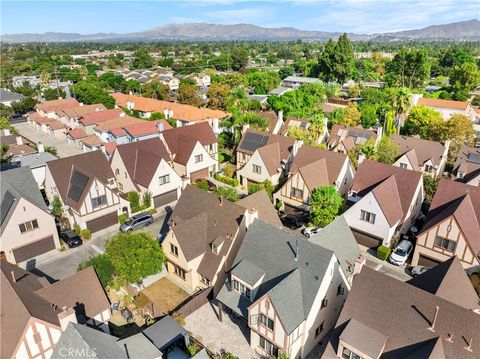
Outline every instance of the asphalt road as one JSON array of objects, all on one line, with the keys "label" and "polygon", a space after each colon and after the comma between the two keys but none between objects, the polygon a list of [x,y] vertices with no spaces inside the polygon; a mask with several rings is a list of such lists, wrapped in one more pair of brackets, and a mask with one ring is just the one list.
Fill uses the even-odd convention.
[{"label": "asphalt road", "polygon": [[[68,249],[62,252],[52,251],[50,255],[37,261],[34,268],[29,268],[29,270],[38,274],[45,276],[51,281],[63,279],[75,273],[79,264],[83,261],[104,251],[106,241],[118,232],[118,227],[114,227],[109,230],[104,231],[97,236],[94,234],[91,240],[76,248]],[[166,215],[159,216],[161,217],[156,217],[154,223],[144,229],[150,232],[158,239],[161,233],[165,234],[168,229]]]}]

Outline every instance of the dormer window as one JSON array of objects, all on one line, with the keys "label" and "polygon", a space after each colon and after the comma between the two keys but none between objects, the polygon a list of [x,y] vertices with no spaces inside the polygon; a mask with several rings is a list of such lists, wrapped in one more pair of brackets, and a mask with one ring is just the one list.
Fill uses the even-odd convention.
[{"label": "dormer window", "polygon": [[203,154],[199,154],[201,155],[197,155],[194,157],[195,163],[199,163],[203,161]]},{"label": "dormer window", "polygon": [[458,178],[459,178],[463,179],[464,177],[464,173],[460,172],[458,172]]},{"label": "dormer window", "polygon": [[218,254],[218,249],[216,245],[212,243],[211,245],[211,249],[214,254]]},{"label": "dormer window", "polygon": [[248,288],[243,284],[234,279],[233,282],[233,288],[242,295],[250,299],[250,289]]},{"label": "dormer window", "polygon": [[400,163],[400,168],[404,169],[408,169],[406,168],[408,167],[406,163]]}]

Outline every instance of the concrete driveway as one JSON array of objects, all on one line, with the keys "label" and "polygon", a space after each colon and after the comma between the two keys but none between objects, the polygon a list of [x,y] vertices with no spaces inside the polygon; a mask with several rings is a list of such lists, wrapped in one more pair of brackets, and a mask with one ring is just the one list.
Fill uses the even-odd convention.
[{"label": "concrete driveway", "polygon": [[[93,256],[104,252],[106,241],[118,233],[118,225],[116,225],[91,235],[93,236],[91,240],[76,248],[67,249],[63,251],[53,251],[41,256],[27,262],[27,269],[37,274],[46,276],[50,280],[59,280],[69,276],[75,273],[79,264]],[[155,238],[159,238],[160,233],[169,229],[166,223],[168,218],[164,213],[158,217],[155,217],[154,223],[144,229],[150,232]]]},{"label": "concrete driveway", "polygon": [[30,140],[32,142],[36,143],[40,141],[46,146],[54,146],[57,150],[57,156],[61,158],[76,155],[84,152],[79,149],[68,145],[66,141],[54,137],[39,131],[35,128],[29,126],[25,121],[24,123],[18,123],[13,125],[16,130],[23,136]]}]

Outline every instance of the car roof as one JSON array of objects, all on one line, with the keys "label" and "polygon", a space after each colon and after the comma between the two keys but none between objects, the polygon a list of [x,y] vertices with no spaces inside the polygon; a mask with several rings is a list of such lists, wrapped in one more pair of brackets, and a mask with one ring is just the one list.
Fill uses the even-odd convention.
[{"label": "car roof", "polygon": [[412,243],[410,241],[406,240],[402,240],[398,245],[398,247],[403,248],[401,249],[406,249],[410,247],[411,245],[412,247]]},{"label": "car roof", "polygon": [[131,219],[138,219],[146,217],[148,217],[151,215],[147,212],[143,212],[139,214],[137,214],[131,217]]},{"label": "car roof", "polygon": [[65,234],[69,237],[74,237],[79,235],[75,232],[76,231],[71,230],[67,230],[63,233]]}]

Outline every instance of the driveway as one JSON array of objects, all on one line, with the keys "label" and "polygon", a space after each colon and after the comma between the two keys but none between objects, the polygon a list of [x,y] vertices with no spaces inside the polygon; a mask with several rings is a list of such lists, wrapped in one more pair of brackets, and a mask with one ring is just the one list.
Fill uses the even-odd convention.
[{"label": "driveway", "polygon": [[[63,251],[53,251],[29,261],[27,264],[27,269],[40,275],[44,275],[51,280],[58,280],[63,279],[75,273],[79,264],[93,256],[104,252],[106,241],[118,233],[118,225],[116,225],[93,234],[91,240],[76,248],[67,249]],[[169,228],[165,224],[166,214],[155,217],[154,223],[144,229],[151,232],[154,237],[158,238],[161,231],[163,232]]]},{"label": "driveway", "polygon": [[54,146],[57,150],[57,156],[61,158],[76,155],[84,152],[79,149],[68,145],[66,141],[54,137],[39,131],[35,128],[29,126],[25,121],[24,123],[18,123],[13,125],[16,130],[23,136],[35,143],[42,142],[46,146]]},{"label": "driveway", "polygon": [[258,358],[258,356],[249,344],[249,334],[250,330],[245,322],[239,319],[233,319],[224,312],[222,322],[219,321],[217,315],[218,311],[218,307],[211,302],[209,302],[185,318],[185,327],[193,336],[214,353],[219,353],[222,351],[229,352],[240,359],[245,359]]},{"label": "driveway", "polygon": [[392,264],[387,261],[382,261],[376,257],[376,251],[361,245],[358,245],[362,253],[366,258],[366,266],[404,282],[412,278],[409,274],[405,266],[396,266]]}]

